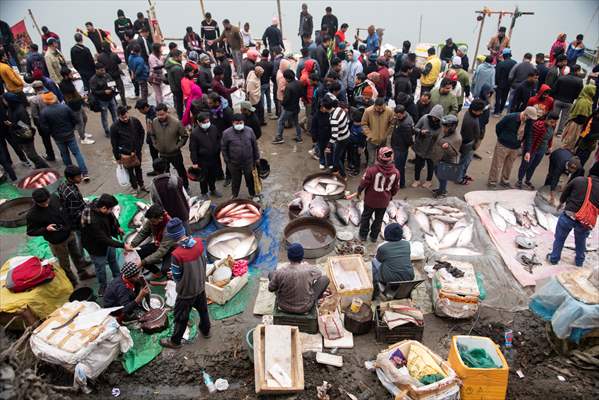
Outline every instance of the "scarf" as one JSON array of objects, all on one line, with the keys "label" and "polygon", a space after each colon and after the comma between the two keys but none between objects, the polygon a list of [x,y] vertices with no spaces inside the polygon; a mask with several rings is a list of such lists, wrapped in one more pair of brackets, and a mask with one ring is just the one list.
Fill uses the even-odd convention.
[{"label": "scarf", "polygon": [[593,98],[595,94],[596,90],[596,86],[594,85],[587,84],[582,90],[575,102],[570,112],[569,120],[572,120],[581,115],[585,117],[589,117],[591,115],[592,111]]},{"label": "scarf", "polygon": [[122,276],[121,275],[121,280],[122,278],[124,284],[126,288],[132,291],[135,291],[135,286],[133,282],[126,278]]},{"label": "scarf", "polygon": [[151,225],[152,236],[154,237],[154,243],[158,246],[159,246],[162,240],[164,232],[165,227],[168,221],[171,219],[167,212],[165,211],[163,215],[163,218],[160,224],[156,226],[152,224]]},{"label": "scarf", "polygon": [[223,114],[224,116],[223,110],[224,110],[222,102],[221,103],[217,108],[211,108],[210,111],[211,116],[215,118],[223,118]]}]

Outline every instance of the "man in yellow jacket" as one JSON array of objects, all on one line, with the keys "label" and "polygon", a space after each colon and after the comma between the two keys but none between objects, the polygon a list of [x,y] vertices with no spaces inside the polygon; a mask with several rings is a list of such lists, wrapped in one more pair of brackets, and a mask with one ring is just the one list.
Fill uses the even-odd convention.
[{"label": "man in yellow jacket", "polygon": [[19,74],[15,72],[9,63],[8,56],[4,50],[0,50],[0,78],[4,84],[5,89],[9,92],[16,94],[21,94],[23,91],[24,83]]},{"label": "man in yellow jacket", "polygon": [[434,47],[432,47],[427,50],[428,56],[427,61],[423,70],[422,75],[420,79],[421,85],[421,89],[420,93],[430,92],[434,86],[441,70],[441,62],[440,58],[436,56],[436,51]]},{"label": "man in yellow jacket", "polygon": [[366,137],[368,158],[367,161],[369,166],[373,165],[376,158],[377,150],[387,145],[387,139],[391,134],[393,130],[393,123],[394,112],[390,107],[386,106],[382,97],[378,97],[373,105],[367,108],[364,112],[361,122],[363,128],[363,132]]}]

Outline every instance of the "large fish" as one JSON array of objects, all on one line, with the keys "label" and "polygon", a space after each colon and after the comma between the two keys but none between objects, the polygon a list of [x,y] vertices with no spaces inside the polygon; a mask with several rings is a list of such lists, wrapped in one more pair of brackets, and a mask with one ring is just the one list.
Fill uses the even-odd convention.
[{"label": "large fish", "polygon": [[332,195],[341,193],[345,188],[345,184],[342,182],[332,178],[317,177],[308,181],[304,186],[304,190],[316,195]]},{"label": "large fish", "polygon": [[131,219],[129,223],[129,227],[138,227],[142,226],[145,221],[145,211],[141,210],[140,210],[136,212],[136,214]]},{"label": "large fish", "polygon": [[444,213],[443,211],[434,207],[428,206],[424,206],[420,207],[417,207],[416,209],[421,212],[427,215],[440,215]]},{"label": "large fish", "polygon": [[458,222],[459,220],[458,218],[452,217],[448,215],[432,215],[430,216],[431,220],[435,219],[449,224],[453,224]]},{"label": "large fish", "polygon": [[301,200],[301,205],[302,209],[299,214],[299,216],[306,216],[310,215],[310,204],[314,197],[314,195],[313,194],[309,192],[304,190],[297,193],[296,194]]},{"label": "large fish", "polygon": [[222,259],[230,255],[234,258],[237,259],[245,257],[255,250],[257,246],[256,238],[252,235],[246,235],[240,232],[233,232],[217,236],[208,246],[208,250],[215,258]]},{"label": "large fish", "polygon": [[435,252],[439,250],[439,242],[435,235],[433,235],[425,234],[425,240],[428,246]]},{"label": "large fish", "polygon": [[437,205],[436,208],[446,213],[456,213],[461,211],[457,208],[449,206],[441,205]]},{"label": "large fish", "polygon": [[138,202],[135,203],[138,208],[138,209],[146,211],[144,210],[147,210],[150,206],[150,205],[146,203],[138,201]]},{"label": "large fish", "polygon": [[538,223],[543,229],[548,230],[549,230],[549,222],[544,212],[537,207],[534,207],[534,209],[536,217]]},{"label": "large fish", "polygon": [[349,213],[349,218],[352,224],[356,226],[360,226],[360,221],[361,213],[357,210],[357,202],[353,201],[350,204],[349,209],[350,215]]},{"label": "large fish", "polygon": [[457,229],[453,229],[448,233],[444,236],[442,240],[440,240],[439,247],[441,249],[448,248],[454,246],[458,240],[461,234],[465,228],[459,228]]},{"label": "large fish", "polygon": [[532,225],[528,217],[525,212],[514,210],[516,211],[514,211],[517,224],[518,224],[525,228],[529,229]]},{"label": "large fish", "polygon": [[442,240],[449,230],[449,226],[445,223],[437,219],[431,219],[431,226],[434,233],[438,240]]},{"label": "large fish", "polygon": [[339,201],[335,201],[335,205],[336,211],[335,213],[340,222],[345,225],[348,225],[350,221],[350,210],[348,206]]},{"label": "large fish", "polygon": [[189,213],[189,223],[196,223],[200,221],[206,214],[211,204],[210,200],[203,201],[199,200],[194,203],[191,207]]},{"label": "large fish", "polygon": [[390,201],[388,205],[386,211],[389,216],[390,219],[396,219],[397,207],[393,201]]},{"label": "large fish", "polygon": [[497,212],[508,224],[512,225],[516,225],[517,223],[516,217],[513,212],[504,207],[500,204],[499,203],[495,203],[495,208]]},{"label": "large fish", "polygon": [[507,224],[506,222],[497,211],[495,207],[491,206],[489,208],[489,212],[492,220],[495,226],[500,230],[504,232],[505,232],[507,228]]},{"label": "large fish", "polygon": [[408,225],[404,225],[403,228],[403,238],[408,241],[410,241],[412,238],[412,232]]},{"label": "large fish", "polygon": [[430,234],[431,233],[430,224],[428,217],[423,213],[421,211],[417,210],[414,214],[414,218],[423,232]]},{"label": "large fish", "polygon": [[473,233],[473,224],[471,224],[465,227],[464,227],[460,234],[458,239],[457,242],[457,246],[459,247],[463,247],[468,245],[472,241]]},{"label": "large fish", "polygon": [[405,225],[408,222],[409,216],[404,206],[400,206],[399,208],[398,206],[396,213],[396,217],[395,219],[397,223],[401,225]]},{"label": "large fish", "polygon": [[362,214],[364,210],[364,203],[363,201],[359,201],[358,203],[357,201],[356,208],[357,208],[360,215],[362,215]]},{"label": "large fish", "polygon": [[390,217],[388,213],[386,211],[383,215],[383,220],[385,223],[386,224],[390,223]]},{"label": "large fish", "polygon": [[464,217],[454,224],[453,229],[455,229],[459,227],[465,227],[469,225],[469,224]]},{"label": "large fish", "polygon": [[309,211],[312,216],[319,218],[324,218],[328,217],[330,210],[326,201],[320,196],[316,196],[310,203],[309,207]]}]

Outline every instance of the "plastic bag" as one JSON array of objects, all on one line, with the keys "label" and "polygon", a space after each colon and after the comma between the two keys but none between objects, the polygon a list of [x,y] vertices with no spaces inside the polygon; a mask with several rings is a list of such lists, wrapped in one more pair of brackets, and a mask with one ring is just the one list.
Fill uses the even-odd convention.
[{"label": "plastic bag", "polygon": [[501,368],[501,366],[496,364],[486,350],[482,348],[473,348],[471,349],[467,346],[458,343],[458,350],[461,358],[464,362],[464,364],[470,368]]},{"label": "plastic bag", "polygon": [[126,169],[120,164],[118,164],[116,170],[116,175],[117,181],[121,187],[126,187],[130,185],[129,175]]}]

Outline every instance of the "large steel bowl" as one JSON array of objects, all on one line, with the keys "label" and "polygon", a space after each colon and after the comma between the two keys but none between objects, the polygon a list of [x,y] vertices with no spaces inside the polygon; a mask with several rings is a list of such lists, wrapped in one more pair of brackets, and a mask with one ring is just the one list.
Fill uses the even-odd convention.
[{"label": "large steel bowl", "polygon": [[[314,217],[300,217],[288,223],[284,230],[285,243],[288,245],[292,243],[300,243],[304,248],[304,257],[310,259],[319,258],[329,253],[335,248],[336,242],[336,229],[328,220]],[[297,234],[300,231],[307,231],[304,238]]]},{"label": "large steel bowl", "polygon": [[52,172],[57,175],[57,180],[50,184],[44,187],[51,193],[55,192],[62,181],[61,174],[57,170],[50,168],[44,168],[42,169],[38,169],[34,170],[30,173],[24,177],[18,180],[15,185],[20,192],[25,196],[30,196],[37,188],[26,188],[20,187],[28,177],[32,177],[40,173]]},{"label": "large steel bowl", "polygon": [[344,197],[345,187],[346,189],[345,183],[343,179],[339,178],[331,173],[325,172],[322,172],[309,175],[303,180],[302,186],[302,190],[305,190],[304,187],[307,182],[315,178],[325,178],[332,179],[344,184],[343,190],[339,194],[323,195],[314,195],[319,196],[326,200],[334,200],[339,199]]},{"label": "large steel bowl", "polygon": [[[259,241],[259,237],[249,227],[241,228],[237,228],[224,228],[217,231],[209,235],[206,239],[206,251],[208,258],[210,262],[214,262],[221,259],[209,252],[210,244],[219,236],[227,233],[234,232],[240,232],[245,234],[252,235]],[[248,264],[252,262],[256,257],[259,251],[259,244],[255,250],[251,252],[247,255],[243,257],[237,259],[244,259],[248,261]]]},{"label": "large steel bowl", "polygon": [[249,225],[242,227],[237,228],[248,228],[252,230],[256,229],[260,225],[262,221],[263,212],[264,212],[262,205],[258,203],[248,199],[232,199],[227,201],[226,201],[215,207],[212,211],[212,217],[215,223],[218,228],[230,228],[229,226],[219,223],[216,216],[221,209],[232,203],[243,204],[250,204],[256,207],[261,213],[261,217],[255,222]]},{"label": "large steel bowl", "polygon": [[6,201],[0,205],[0,226],[12,228],[26,225],[26,215],[33,205],[33,201],[31,197],[22,197]]}]

